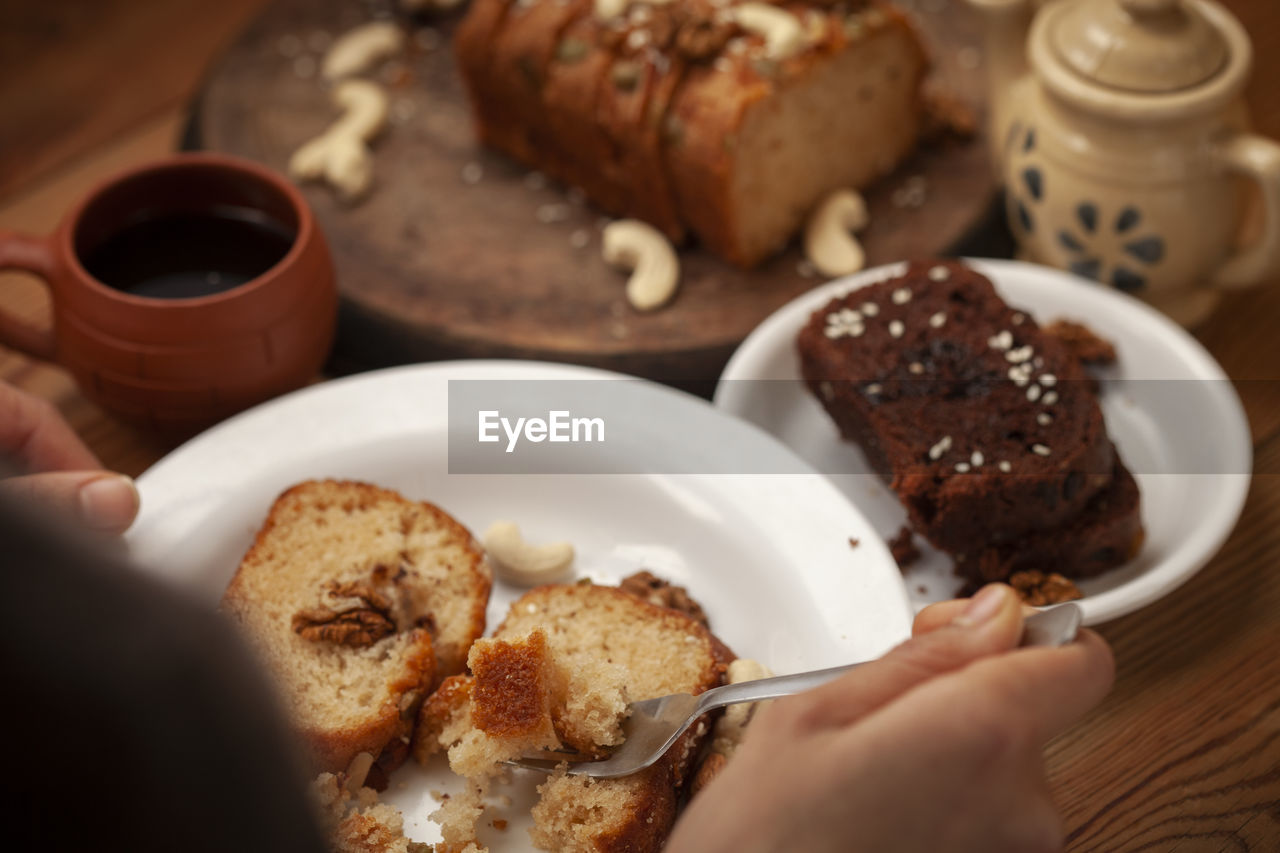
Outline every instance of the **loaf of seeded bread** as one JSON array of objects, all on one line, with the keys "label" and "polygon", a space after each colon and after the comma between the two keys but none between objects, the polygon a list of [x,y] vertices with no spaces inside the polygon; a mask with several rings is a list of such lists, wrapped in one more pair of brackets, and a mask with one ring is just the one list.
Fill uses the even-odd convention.
[{"label": "loaf of seeded bread", "polygon": [[1043,333],[1032,318],[1004,304],[986,278],[961,263],[913,263],[902,276],[845,294],[816,312],[797,338],[803,376],[845,438],[859,445],[905,506],[912,527],[938,548],[954,555],[958,570],[974,579],[995,580],[1029,566],[1075,576],[1093,574],[1127,560],[1140,540],[1137,489],[1108,438],[1093,384],[1059,338]]},{"label": "loaf of seeded bread", "polygon": [[[734,655],[701,624],[684,613],[650,603],[612,586],[575,585],[538,587],[516,601],[492,640],[477,642],[471,657],[473,675],[451,678],[423,708],[414,753],[422,760],[441,748],[448,748],[451,767],[476,780],[500,771],[500,760],[543,746],[569,745],[586,752],[619,742],[626,703],[676,692],[698,693],[720,684]],[[533,810],[532,840],[540,849],[580,853],[659,851],[675,820],[677,804],[699,744],[706,735],[706,725],[693,729],[657,765],[629,777],[604,780],[556,773],[539,787],[541,798]],[[463,849],[474,837],[447,813],[440,815],[449,849]],[[474,823],[481,807],[475,803],[464,809],[460,820]]]},{"label": "loaf of seeded bread", "polygon": [[814,205],[832,189],[863,186],[892,170],[914,147],[922,119],[920,88],[928,63],[918,37],[906,18],[883,0],[773,3],[791,36],[769,40],[743,25],[738,10],[746,0],[673,0],[666,2],[587,0],[475,0],[455,35],[455,49],[481,141],[576,188],[608,212],[645,219],[677,242],[691,232],[712,250],[741,267],[755,265],[785,244]]},{"label": "loaf of seeded bread", "polygon": [[435,684],[463,668],[471,642],[482,634],[491,578],[479,548],[466,529],[440,509],[364,483],[313,480],[294,487],[279,497],[225,592],[221,608],[235,619],[275,677],[293,721],[311,749],[318,771],[344,772],[360,752],[378,759],[369,776],[372,785],[385,786],[386,774],[407,757],[409,738],[420,704]]}]

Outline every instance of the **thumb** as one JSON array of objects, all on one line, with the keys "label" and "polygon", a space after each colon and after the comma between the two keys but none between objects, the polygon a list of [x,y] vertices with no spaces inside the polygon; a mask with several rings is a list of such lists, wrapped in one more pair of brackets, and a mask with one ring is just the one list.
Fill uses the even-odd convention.
[{"label": "thumb", "polygon": [[1018,644],[1022,629],[1022,611],[1019,599],[1012,589],[1002,584],[992,584],[979,591],[948,624],[904,642],[883,657],[864,665],[832,682],[809,692],[810,710],[805,719],[808,724],[820,727],[839,727],[854,722],[929,679],[960,669],[981,658],[1010,650]]},{"label": "thumb", "polygon": [[122,533],[130,526],[137,514],[139,507],[139,497],[131,477],[105,471],[70,471],[35,474],[0,480],[0,494],[18,502],[44,506],[92,530],[108,533]]}]

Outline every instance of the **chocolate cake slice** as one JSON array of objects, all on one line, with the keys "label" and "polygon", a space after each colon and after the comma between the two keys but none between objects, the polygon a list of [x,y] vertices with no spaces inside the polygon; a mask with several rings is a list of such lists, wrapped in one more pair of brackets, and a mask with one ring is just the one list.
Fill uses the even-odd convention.
[{"label": "chocolate cake slice", "polygon": [[1017,541],[991,545],[977,553],[955,555],[957,573],[969,579],[975,586],[992,581],[1004,581],[1018,571],[1035,570],[1047,573],[1053,572],[1076,578],[1092,577],[1126,562],[1138,553],[1144,537],[1140,516],[1140,494],[1136,481],[1117,456],[1112,482],[1096,495],[1080,513],[1058,528],[1031,534]]},{"label": "chocolate cake slice", "polygon": [[[1085,520],[1105,494],[1112,511],[1132,481],[1115,454],[1087,374],[1061,341],[1044,333],[1028,315],[1004,304],[986,277],[958,262],[913,263],[902,276],[845,294],[815,313],[798,337],[803,376],[845,438],[857,442],[906,507],[912,527],[935,546],[954,555],[962,573],[991,580],[1028,564],[1019,554],[1061,551],[1052,566],[1063,574],[1099,571],[1098,546],[1086,555],[1066,546],[1060,533]],[[1127,559],[1133,535],[1121,546],[1121,530],[1137,523],[1136,485],[1131,507],[1102,525],[1111,535],[1093,537],[1118,553],[1104,568]]]}]

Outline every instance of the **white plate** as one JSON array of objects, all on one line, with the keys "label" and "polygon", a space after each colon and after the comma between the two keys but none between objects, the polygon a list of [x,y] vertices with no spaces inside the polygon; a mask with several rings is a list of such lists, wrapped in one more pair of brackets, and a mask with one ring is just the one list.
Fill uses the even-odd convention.
[{"label": "white plate", "polygon": [[[1220,548],[1239,516],[1249,485],[1252,457],[1250,432],[1239,398],[1219,365],[1194,338],[1153,309],[1132,298],[1053,269],[1011,261],[970,261],[990,277],[1005,300],[1043,322],[1062,317],[1081,320],[1117,346],[1118,364],[1104,373],[1102,407],[1111,438],[1140,485],[1146,539],[1140,554],[1126,566],[1079,584],[1086,597],[1081,602],[1086,623],[1095,624],[1141,608],[1183,583]],[[811,314],[835,296],[901,273],[901,264],[873,269],[817,288],[780,308],[751,333],[728,363],[715,394],[716,405],[773,433],[819,470],[845,472],[831,478],[885,536],[892,536],[906,520],[900,504],[869,469],[859,449],[841,440],[833,423],[802,383],[794,339]],[[925,545],[922,558],[905,575],[915,607],[953,596],[959,585],[948,558]],[[768,383],[740,380],[792,380]]]},{"label": "white plate", "polygon": [[[456,362],[391,369],[326,383],[268,403],[220,425],[176,450],[138,478],[143,513],[126,538],[132,556],[151,571],[216,603],[276,495],[297,481],[321,477],[357,478],[398,490],[409,497],[432,500],[478,533],[496,519],[515,519],[532,540],[567,539],[577,547],[576,575],[611,582],[643,567],[686,587],[704,605],[716,633],[740,655],[762,660],[780,674],[877,656],[909,634],[910,607],[898,570],[866,520],[832,485],[769,435],[686,394],[635,380],[627,381],[624,395],[648,416],[637,427],[647,438],[617,467],[662,470],[667,455],[734,447],[764,465],[803,473],[771,475],[461,475],[448,473],[448,381],[464,379],[548,380],[622,378],[605,372],[565,366],[511,362]],[[411,762],[395,774],[386,799],[405,810],[408,830],[419,841],[439,840],[426,815],[436,807],[428,791],[448,791],[456,782],[441,761],[424,770]],[[493,850],[531,850],[525,831],[534,780],[522,776],[509,791],[514,803],[487,816],[510,820],[507,831],[486,830]],[[520,590],[495,582],[488,623],[495,626]],[[513,393],[511,385],[495,382],[496,393]],[[851,550],[849,536],[864,543]]]}]

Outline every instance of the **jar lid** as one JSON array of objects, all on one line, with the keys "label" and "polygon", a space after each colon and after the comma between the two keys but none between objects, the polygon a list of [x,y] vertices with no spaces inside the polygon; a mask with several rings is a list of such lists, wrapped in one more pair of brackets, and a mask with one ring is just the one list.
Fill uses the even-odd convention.
[{"label": "jar lid", "polygon": [[1211,79],[1227,65],[1229,50],[1224,36],[1204,15],[1197,2],[1186,0],[1080,0],[1062,5],[1049,35],[1050,43],[1059,60],[1082,78],[1105,87],[1139,93],[1169,93],[1194,87]]}]

